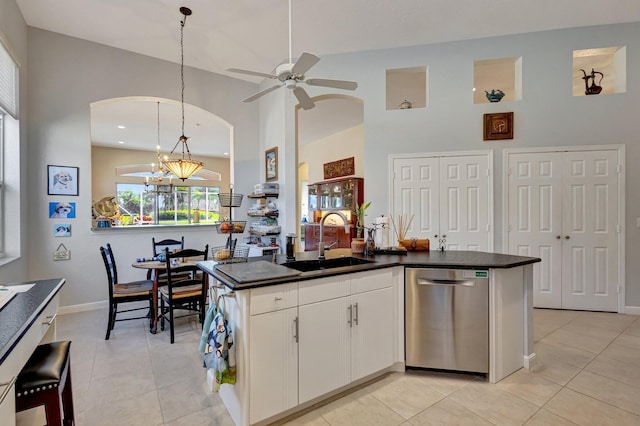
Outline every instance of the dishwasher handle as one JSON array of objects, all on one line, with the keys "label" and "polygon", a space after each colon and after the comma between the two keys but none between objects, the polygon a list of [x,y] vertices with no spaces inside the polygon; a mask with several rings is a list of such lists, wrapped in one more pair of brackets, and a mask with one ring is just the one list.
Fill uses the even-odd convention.
[{"label": "dishwasher handle", "polygon": [[417,285],[424,285],[447,286],[457,286],[474,287],[476,284],[474,280],[466,280],[444,279],[435,279],[417,278]]}]

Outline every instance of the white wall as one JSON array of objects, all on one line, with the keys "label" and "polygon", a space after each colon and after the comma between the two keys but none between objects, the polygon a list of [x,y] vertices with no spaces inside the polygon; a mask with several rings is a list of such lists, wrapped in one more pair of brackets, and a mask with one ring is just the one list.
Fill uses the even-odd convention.
[{"label": "white wall", "polygon": [[[626,144],[626,222],[621,224],[626,240],[626,306],[640,306],[640,264],[636,261],[640,248],[640,230],[636,226],[636,219],[640,216],[640,167],[635,166],[640,160],[640,146],[636,121],[640,110],[640,84],[636,70],[640,69],[640,23],[578,28],[421,46],[326,56],[313,68],[313,76],[354,80],[358,82],[358,89],[352,94],[364,101],[365,173],[365,199],[372,201],[372,212],[389,211],[389,185],[388,158],[392,154],[494,149],[494,175],[496,251],[501,251],[504,228],[503,207],[503,148],[622,144]],[[572,97],[572,50],[627,46],[627,92],[618,94]],[[473,104],[473,60],[501,58],[522,57],[523,96],[521,101],[480,104]],[[388,111],[385,107],[385,70],[406,67],[428,66],[428,108]],[[482,136],[483,113],[513,111],[515,118],[514,140],[484,142]],[[307,87],[310,97],[327,93],[326,89]],[[291,107],[287,113],[295,114]]]},{"label": "white wall", "polygon": [[309,164],[308,175],[308,182],[312,183],[325,180],[323,166],[325,163],[335,161],[346,158],[355,157],[354,161],[355,165],[355,172],[353,176],[358,177],[364,177],[364,146],[363,125],[359,125],[342,131],[327,137],[299,146],[298,163],[305,162]]},{"label": "white wall", "polygon": [[[90,303],[107,299],[106,276],[98,248],[110,241],[114,249],[121,280],[142,279],[146,272],[134,269],[129,265],[138,257],[150,254],[152,236],[159,238],[184,235],[187,246],[223,245],[226,237],[217,234],[214,227],[91,231],[91,188],[90,103],[105,99],[129,96],[154,96],[176,100],[180,98],[179,65],[38,29],[29,28],[29,103],[29,143],[23,154],[29,158],[28,189],[28,208],[24,212],[28,222],[28,273],[25,279],[64,277],[68,280],[61,294],[61,306]],[[245,104],[240,101],[258,88],[253,84],[187,67],[185,71],[185,101],[217,115],[234,126],[233,134],[235,145],[233,155],[236,170],[234,182],[236,192],[248,193],[259,178],[259,121],[257,104]],[[46,196],[46,168],[48,164],[76,166],[80,168],[79,197]],[[77,203],[78,218],[69,220],[72,224],[72,236],[68,238],[54,238],[51,231],[53,219],[47,219],[47,203],[59,199]],[[53,261],[53,253],[61,242],[71,251],[71,261]],[[241,217],[246,209],[247,200],[237,214]]]}]

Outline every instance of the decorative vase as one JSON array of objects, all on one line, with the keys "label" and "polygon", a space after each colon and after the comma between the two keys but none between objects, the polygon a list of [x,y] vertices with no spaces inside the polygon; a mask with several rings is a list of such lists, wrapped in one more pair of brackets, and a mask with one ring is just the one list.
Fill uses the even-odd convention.
[{"label": "decorative vase", "polygon": [[365,239],[361,238],[354,238],[351,242],[351,249],[352,253],[356,254],[360,254],[364,253],[366,245]]}]

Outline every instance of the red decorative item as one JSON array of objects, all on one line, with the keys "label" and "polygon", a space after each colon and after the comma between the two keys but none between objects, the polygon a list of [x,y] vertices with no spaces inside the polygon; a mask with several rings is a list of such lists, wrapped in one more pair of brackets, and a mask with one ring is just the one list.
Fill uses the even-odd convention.
[{"label": "red decorative item", "polygon": [[355,161],[354,157],[344,159],[331,162],[323,164],[324,175],[324,179],[330,179],[339,177],[348,176],[355,174]]}]

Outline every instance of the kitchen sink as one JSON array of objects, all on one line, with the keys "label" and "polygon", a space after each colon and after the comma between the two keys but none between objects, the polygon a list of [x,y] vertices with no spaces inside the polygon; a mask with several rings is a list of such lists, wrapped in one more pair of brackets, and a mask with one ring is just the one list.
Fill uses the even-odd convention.
[{"label": "kitchen sink", "polygon": [[340,258],[304,260],[287,262],[281,265],[303,272],[331,269],[335,268],[375,263],[376,261],[351,257],[338,257]]}]

